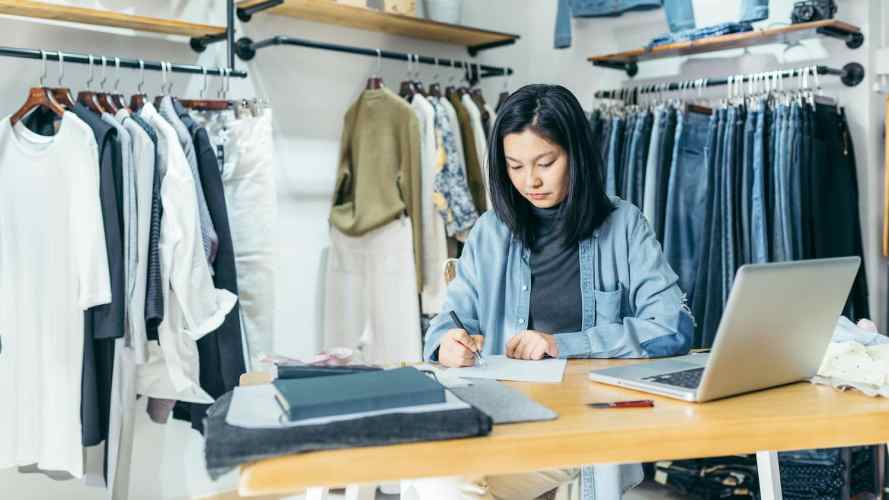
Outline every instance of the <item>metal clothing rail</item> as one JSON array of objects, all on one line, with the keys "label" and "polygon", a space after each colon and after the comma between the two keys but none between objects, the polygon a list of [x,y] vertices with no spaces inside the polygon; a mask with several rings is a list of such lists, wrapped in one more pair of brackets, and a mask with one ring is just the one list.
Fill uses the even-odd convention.
[{"label": "metal clothing rail", "polygon": [[251,38],[241,37],[237,42],[235,48],[237,55],[242,59],[248,61],[254,58],[257,50],[270,46],[283,45],[306,47],[360,55],[370,56],[408,62],[417,62],[442,67],[469,68],[472,72],[472,78],[481,78],[510,75],[514,74],[512,68],[498,67],[450,59],[431,57],[399,52],[318,42],[285,36],[276,36],[268,39],[254,42]]},{"label": "metal clothing rail", "polygon": [[[238,71],[217,67],[208,67],[195,65],[175,64],[159,61],[125,58],[120,58],[98,55],[74,53],[61,51],[65,63],[90,64],[90,56],[92,55],[92,63],[97,66],[104,56],[108,66],[120,67],[134,69],[142,69],[156,71],[163,71],[166,64],[166,71],[178,73],[205,74],[242,78],[246,78],[248,74],[244,71]],[[44,53],[47,60],[58,61],[60,51],[55,51],[29,49],[9,47],[0,47],[0,56],[41,60]]]},{"label": "metal clothing rail", "polygon": [[[665,91],[690,90],[702,87],[711,87],[746,82],[766,74],[772,78],[778,77],[787,78],[800,76],[809,71],[810,67],[759,73],[748,74],[716,79],[709,79],[675,82],[628,87],[624,89],[603,90],[595,92],[594,97],[608,99],[619,99],[640,94],[661,92]],[[861,63],[851,62],[839,69],[819,65],[814,68],[819,75],[828,75],[839,76],[842,82],[847,86],[856,86],[864,80],[865,70]]]}]

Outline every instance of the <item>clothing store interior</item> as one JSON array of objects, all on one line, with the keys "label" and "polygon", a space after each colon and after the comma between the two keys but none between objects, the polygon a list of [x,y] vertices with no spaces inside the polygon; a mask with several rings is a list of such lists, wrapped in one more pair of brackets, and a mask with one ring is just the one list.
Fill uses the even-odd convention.
[{"label": "clothing store interior", "polygon": [[889,0],[0,0],[0,280],[0,500],[344,499],[351,500],[889,499]]}]

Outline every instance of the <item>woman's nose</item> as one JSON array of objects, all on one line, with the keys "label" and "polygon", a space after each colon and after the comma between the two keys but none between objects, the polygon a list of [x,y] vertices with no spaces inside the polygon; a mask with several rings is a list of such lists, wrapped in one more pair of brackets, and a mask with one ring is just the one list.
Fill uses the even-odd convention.
[{"label": "woman's nose", "polygon": [[542,186],[542,179],[536,174],[535,169],[528,169],[528,175],[526,179],[526,186],[531,189],[536,189]]}]

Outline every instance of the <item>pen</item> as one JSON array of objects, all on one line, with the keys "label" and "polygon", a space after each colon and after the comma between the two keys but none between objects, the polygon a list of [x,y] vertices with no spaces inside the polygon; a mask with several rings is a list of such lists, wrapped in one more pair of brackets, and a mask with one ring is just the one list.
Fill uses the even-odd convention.
[{"label": "pen", "polygon": [[[465,327],[460,319],[454,311],[451,311],[450,314],[451,319],[453,320],[457,327],[469,333],[469,330]],[[475,355],[479,365],[485,365],[485,362],[481,355],[481,353],[476,350],[473,345],[472,351]]]},{"label": "pen", "polygon": [[654,407],[654,402],[651,400],[636,400],[634,401],[602,402],[596,403],[589,403],[587,406],[598,409],[617,408],[647,408]]}]

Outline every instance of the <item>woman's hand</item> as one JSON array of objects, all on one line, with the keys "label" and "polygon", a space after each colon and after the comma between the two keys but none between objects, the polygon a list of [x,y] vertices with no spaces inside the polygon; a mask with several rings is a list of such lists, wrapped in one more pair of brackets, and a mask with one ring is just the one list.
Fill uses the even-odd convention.
[{"label": "woman's hand", "polygon": [[440,364],[452,368],[474,366],[476,358],[474,352],[481,352],[484,340],[484,336],[476,335],[470,336],[465,330],[459,329],[452,329],[445,333],[440,344],[438,357]]},{"label": "woman's hand", "polygon": [[546,354],[553,358],[558,358],[559,353],[557,344],[553,335],[531,330],[525,330],[512,337],[507,343],[506,348],[506,356],[510,358],[528,360],[538,360],[543,359]]}]

